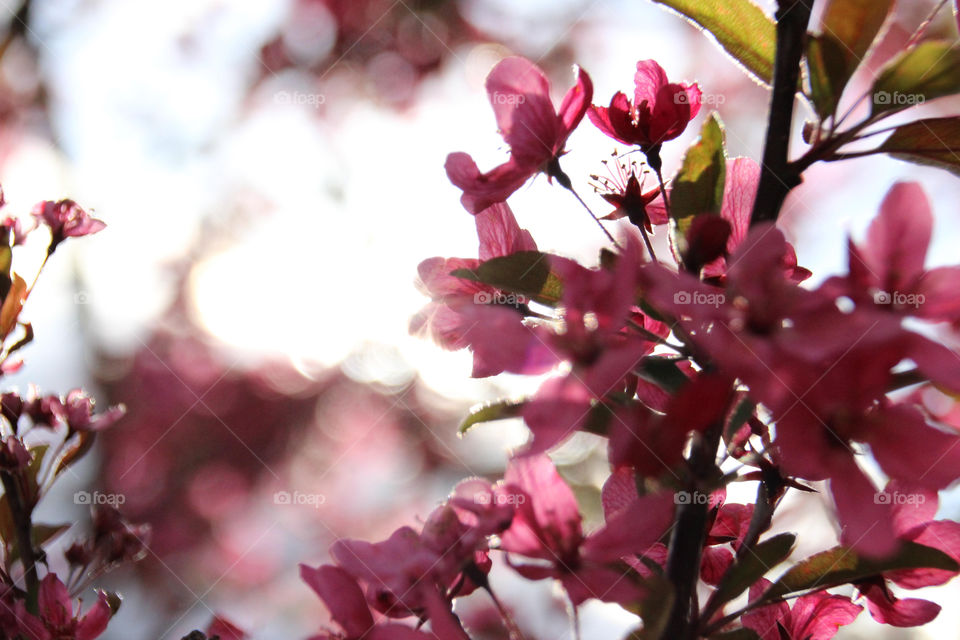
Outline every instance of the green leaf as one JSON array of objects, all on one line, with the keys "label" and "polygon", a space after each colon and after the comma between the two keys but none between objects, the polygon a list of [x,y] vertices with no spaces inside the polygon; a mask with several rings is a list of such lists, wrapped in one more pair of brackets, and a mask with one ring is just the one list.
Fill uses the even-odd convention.
[{"label": "green leaf", "polygon": [[937,98],[960,93],[960,51],[952,41],[935,40],[922,43],[902,53],[884,67],[872,87],[873,106],[873,114],[899,110]]},{"label": "green leaf", "polygon": [[552,306],[560,302],[562,295],[562,281],[550,268],[550,254],[533,251],[526,251],[491,259],[480,264],[475,270],[459,269],[452,272],[454,276],[472,281],[484,283],[502,290],[528,297],[540,303]]},{"label": "green leaf", "polygon": [[683,243],[694,216],[706,213],[719,214],[722,207],[725,173],[724,132],[723,126],[714,112],[702,126],[700,139],[687,149],[681,168],[675,177],[670,195],[671,214],[676,224],[675,239]]},{"label": "green leaf", "polygon": [[757,544],[754,548],[749,550],[727,571],[718,587],[715,597],[719,603],[725,603],[737,597],[755,583],[769,571],[788,557],[792,550],[797,536],[790,533],[782,533]]},{"label": "green leaf", "polygon": [[807,50],[807,62],[810,82],[811,98],[817,113],[821,120],[835,114],[838,105],[845,86],[849,78],[846,70],[847,58],[844,46],[826,33],[809,39]]},{"label": "green leaf", "polygon": [[688,381],[687,377],[674,361],[667,358],[655,356],[649,356],[642,359],[637,370],[637,375],[641,378],[658,386],[672,394],[680,390]]},{"label": "green leaf", "polygon": [[772,83],[776,42],[776,29],[774,21],[757,6],[748,0],[653,0],[683,15],[696,25],[708,31],[728,54],[758,80],[768,85]]},{"label": "green leaf", "polygon": [[34,523],[32,531],[32,536],[34,547],[40,547],[54,539],[69,529],[73,524],[67,523],[56,525],[38,523]]},{"label": "green leaf", "polygon": [[834,115],[844,89],[852,75],[863,61],[893,6],[893,0],[831,0],[826,4],[820,25],[820,34],[811,38],[808,43],[807,56],[813,102],[821,119]]},{"label": "green leaf", "polygon": [[822,33],[839,44],[842,48],[846,64],[845,71],[847,80],[862,62],[887,18],[893,6],[893,0],[829,0],[825,6],[820,27]]},{"label": "green leaf", "polygon": [[468,430],[477,424],[510,418],[519,417],[525,404],[525,401],[516,401],[503,400],[495,402],[476,406],[470,409],[468,416],[463,420],[458,429],[458,433],[461,435],[465,434]]},{"label": "green leaf", "polygon": [[894,157],[902,160],[919,164],[935,166],[945,169],[960,176],[960,117],[949,117],[916,121],[899,127],[880,145],[879,150],[889,153]]},{"label": "green leaf", "polygon": [[893,556],[883,559],[873,559],[862,557],[851,549],[839,546],[809,557],[795,565],[776,581],[764,595],[764,599],[779,598],[789,594],[814,589],[822,589],[841,585],[890,571],[910,569],[933,568],[954,571],[960,570],[956,562],[949,556],[939,550],[914,543],[908,542]]}]

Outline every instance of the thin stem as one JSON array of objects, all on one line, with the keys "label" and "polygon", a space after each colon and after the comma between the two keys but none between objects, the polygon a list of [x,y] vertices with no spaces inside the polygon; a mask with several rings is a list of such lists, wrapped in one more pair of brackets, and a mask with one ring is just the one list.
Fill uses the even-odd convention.
[{"label": "thin stem", "polygon": [[613,245],[620,249],[620,246],[608,230],[604,226],[601,221],[592,211],[571,185],[566,187],[587,211],[607,237]]},{"label": "thin stem", "polygon": [[502,619],[508,631],[511,640],[525,640],[524,635],[510,613],[495,594],[488,584],[485,588]]},{"label": "thin stem", "polygon": [[931,12],[917,28],[903,49],[908,49],[916,44],[923,36],[930,25],[937,15],[947,3],[948,0],[940,0],[940,1]]},{"label": "thin stem", "polygon": [[16,532],[18,553],[24,569],[24,577],[26,589],[26,605],[29,612],[37,615],[39,582],[36,564],[37,560],[32,541],[32,518],[31,509],[25,504],[19,480],[11,471],[2,470],[0,476]]},{"label": "thin stem", "polygon": [[800,75],[800,63],[804,51],[806,32],[815,0],[779,0],[776,15],[776,49],[771,106],[764,150],[761,175],[751,219],[751,225],[776,221],[788,193],[801,182],[800,174],[789,162],[789,146],[792,127],[795,98]]},{"label": "thin stem", "polygon": [[640,232],[648,252],[653,262],[658,262],[657,258],[645,227],[643,225],[639,225]]},{"label": "thin stem", "polygon": [[554,157],[547,166],[546,172],[548,176],[555,178],[560,185],[572,193],[574,196],[587,211],[613,245],[619,249],[621,248],[609,231],[605,228],[600,220],[575,190],[569,177],[561,168],[558,159]]}]

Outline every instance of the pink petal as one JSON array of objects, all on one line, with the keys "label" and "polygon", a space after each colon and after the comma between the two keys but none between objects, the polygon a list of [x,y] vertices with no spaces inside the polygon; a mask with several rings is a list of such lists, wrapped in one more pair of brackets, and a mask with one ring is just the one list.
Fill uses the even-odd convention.
[{"label": "pink petal", "polygon": [[450,295],[466,295],[473,296],[476,292],[489,291],[489,286],[451,275],[454,270],[465,269],[474,273],[479,265],[479,260],[456,258],[446,258],[434,257],[422,261],[418,266],[418,275],[421,287],[431,297],[438,298]]},{"label": "pink petal", "polygon": [[[960,523],[947,520],[928,522],[912,530],[906,538],[912,541],[932,548],[939,549],[960,563]],[[939,569],[916,569],[885,573],[885,576],[900,586],[911,589],[944,584],[958,574],[952,571]]]},{"label": "pink petal", "polygon": [[642,60],[637,63],[637,69],[634,80],[636,86],[635,91],[634,106],[639,109],[644,101],[651,105],[656,102],[660,89],[669,83],[665,72],[655,60]]},{"label": "pink petal", "polygon": [[[75,640],[93,640],[101,635],[105,631],[112,616],[112,612],[109,605],[105,594],[99,594],[97,602],[90,608],[78,623],[75,632]],[[234,640],[229,637],[223,636],[223,640]]]},{"label": "pink petal", "polygon": [[576,498],[567,483],[561,478],[551,460],[545,455],[531,455],[512,458],[505,473],[504,483],[507,487],[516,486],[532,499],[529,503],[523,504],[510,528],[501,536],[504,550],[510,551],[511,533],[518,522],[529,516],[533,516],[535,527],[545,534],[540,543],[554,550],[575,548],[582,538],[581,518]]},{"label": "pink petal", "polygon": [[565,94],[558,112],[564,128],[564,140],[578,126],[590,105],[593,95],[593,86],[590,77],[583,69],[578,69],[577,83]]},{"label": "pink petal", "polygon": [[689,118],[692,119],[696,117],[700,111],[702,100],[702,93],[700,88],[696,82],[689,85],[679,85],[685,89],[687,96],[687,103],[690,107],[690,111]]},{"label": "pink petal", "polygon": [[556,146],[563,136],[563,124],[555,111],[550,98],[550,85],[542,70],[527,59],[520,57],[508,57],[499,62],[487,77],[486,87],[501,134],[510,146],[513,157],[523,164],[540,165],[553,155]]},{"label": "pink petal", "polygon": [[608,518],[605,527],[587,537],[581,548],[583,557],[599,562],[611,562],[628,555],[647,555],[672,522],[675,508],[673,493],[669,492],[640,496],[626,507]]},{"label": "pink petal", "polygon": [[524,251],[536,251],[537,247],[529,231],[520,228],[512,211],[505,202],[494,204],[475,215],[475,222],[480,244],[479,249],[479,257],[482,262],[500,256],[505,256]]},{"label": "pink petal", "polygon": [[851,602],[849,598],[838,595],[832,595],[822,591],[800,597],[794,605],[791,613],[792,633],[794,638],[802,638],[806,640],[831,640],[836,634],[840,626],[848,625],[856,619],[863,608]]},{"label": "pink petal", "polygon": [[72,603],[66,587],[55,574],[49,572],[40,584],[38,599],[39,612],[44,621],[50,626],[67,626],[73,618],[73,612]]},{"label": "pink petal", "polygon": [[929,202],[921,186],[913,182],[899,182],[890,189],[883,202],[879,213],[868,229],[866,246],[862,248],[870,268],[887,287],[904,292],[908,290],[910,283],[922,273],[928,246],[931,238],[933,218]]},{"label": "pink petal", "polygon": [[[744,627],[754,630],[759,636],[761,640],[782,640],[778,628],[778,622],[789,627],[790,611],[789,605],[784,601],[754,609],[743,615],[741,620]],[[764,578],[750,586],[749,593],[749,602],[753,602],[760,598],[772,584]]]},{"label": "pink petal", "polygon": [[333,620],[346,632],[348,637],[362,637],[373,625],[373,620],[362,591],[353,577],[341,568],[331,565],[322,565],[315,569],[301,563],[300,568],[301,579],[316,592],[326,605]]},{"label": "pink petal", "polygon": [[928,425],[920,411],[908,405],[896,405],[880,413],[869,438],[872,452],[885,472],[893,478],[914,483],[932,489],[944,488],[956,479],[960,468],[960,435],[946,433]]},{"label": "pink petal", "polygon": [[632,469],[622,467],[614,471],[603,485],[601,499],[604,515],[608,519],[637,499],[638,495],[635,475]]},{"label": "pink petal", "polygon": [[510,195],[518,189],[535,173],[539,170],[539,166],[527,166],[519,164],[514,157],[485,174],[480,172],[470,155],[462,152],[448,154],[445,166],[448,177],[453,184],[464,191],[461,202],[466,210],[472,214],[476,214],[494,204],[505,201]]},{"label": "pink petal", "polygon": [[605,134],[625,144],[642,144],[647,142],[646,136],[641,134],[633,123],[632,106],[624,93],[618,92],[613,97],[608,108],[600,107],[591,107],[588,113],[591,122]]},{"label": "pink petal", "polygon": [[829,486],[837,509],[837,516],[841,525],[841,542],[866,555],[873,556],[882,556],[890,553],[896,549],[898,543],[892,527],[890,506],[876,499],[877,491],[866,476],[862,473],[850,457],[843,466],[837,465]]},{"label": "pink petal", "polygon": [[650,116],[648,123],[651,144],[659,144],[676,138],[684,131],[691,118],[691,107],[687,103],[688,95],[683,86],[676,84],[667,84],[660,88],[654,101],[651,105]]},{"label": "pink petal", "polygon": [[897,627],[909,627],[920,626],[933,620],[939,614],[941,607],[935,603],[920,599],[898,599],[892,594],[882,581],[858,585],[858,589],[868,599],[868,609],[872,617],[878,622]]},{"label": "pink petal", "polygon": [[706,583],[714,586],[718,585],[726,572],[732,564],[734,558],[733,554],[728,548],[708,547],[703,550],[700,573],[701,579]]},{"label": "pink petal", "polygon": [[924,273],[917,285],[915,293],[923,296],[923,302],[916,308],[915,315],[932,320],[942,320],[956,322],[960,317],[960,266],[951,266],[932,269]]}]

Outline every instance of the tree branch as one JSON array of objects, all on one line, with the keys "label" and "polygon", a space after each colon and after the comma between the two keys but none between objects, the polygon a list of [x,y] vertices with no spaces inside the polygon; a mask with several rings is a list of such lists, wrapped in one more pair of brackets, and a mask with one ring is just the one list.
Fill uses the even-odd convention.
[{"label": "tree branch", "polygon": [[763,222],[775,222],[788,193],[801,183],[800,173],[789,163],[788,156],[795,100],[800,74],[800,64],[804,49],[807,28],[815,0],[779,0],[776,15],[777,24],[776,28],[777,40],[771,106],[762,164],[761,177],[751,219],[752,226]]}]

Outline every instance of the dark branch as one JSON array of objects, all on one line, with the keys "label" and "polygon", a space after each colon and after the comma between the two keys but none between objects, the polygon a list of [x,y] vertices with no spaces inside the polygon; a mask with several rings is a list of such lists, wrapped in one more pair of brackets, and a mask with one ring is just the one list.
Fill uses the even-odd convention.
[{"label": "dark branch", "polygon": [[762,163],[762,172],[751,220],[751,224],[776,221],[788,193],[802,182],[799,171],[790,165],[788,157],[795,99],[800,76],[800,64],[804,49],[807,27],[815,0],[779,0],[776,14],[777,24],[776,31],[777,37],[771,108]]}]

